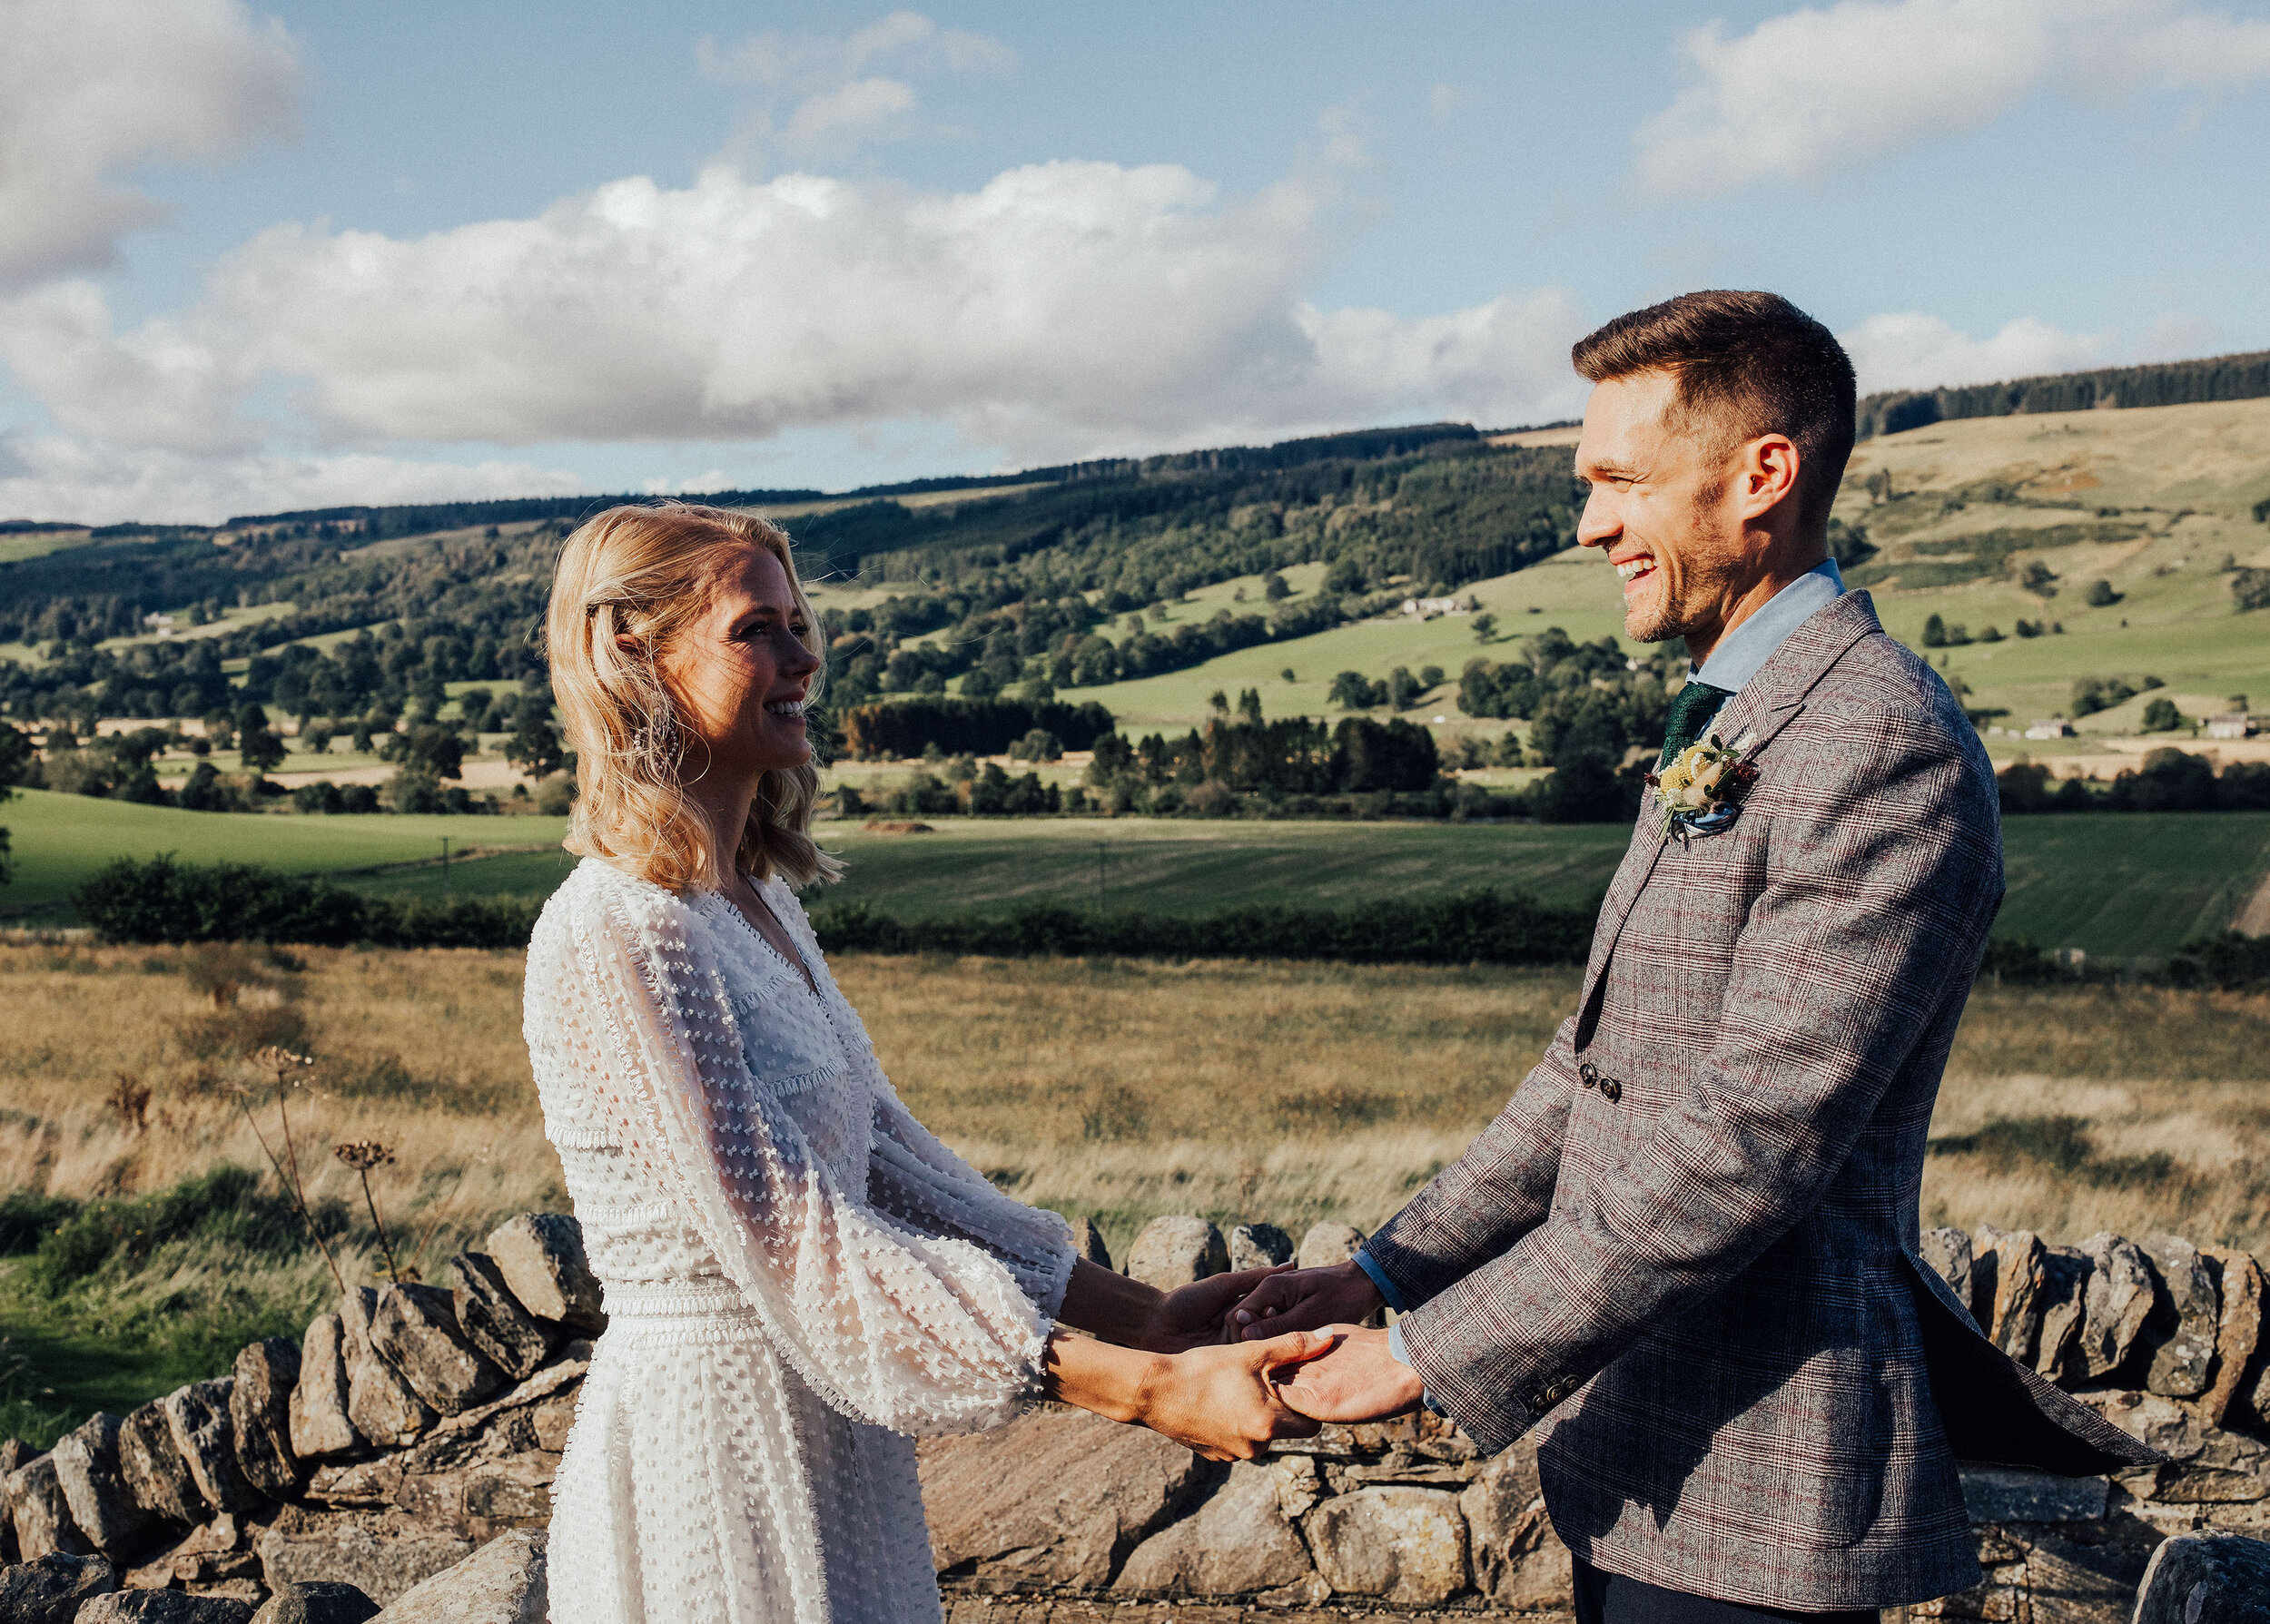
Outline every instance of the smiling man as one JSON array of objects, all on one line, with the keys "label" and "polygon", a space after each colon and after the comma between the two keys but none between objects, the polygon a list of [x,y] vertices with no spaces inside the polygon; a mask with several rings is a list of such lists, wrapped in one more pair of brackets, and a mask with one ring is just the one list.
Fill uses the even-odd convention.
[{"label": "smiling man", "polygon": [[[1494,1452],[1535,1428],[1548,1513],[1575,1558],[1575,1611],[1584,1624],[1722,1624],[1745,1617],[1852,1619],[1968,1588],[1979,1575],[1955,1462],[1962,1458],[2091,1475],[2157,1458],[1989,1344],[1917,1251],[1924,1142],[1942,1070],[2003,887],[1995,782],[1974,730],[1930,667],[1883,633],[1866,593],[1845,593],[1825,547],[1829,510],[1854,438],[1854,375],[1834,337],[1787,300],[1765,292],[1696,292],[1616,320],[1574,347],[1575,369],[1594,383],[1576,465],[1592,489],[1578,536],[1614,565],[1634,639],[1683,638],[1696,671],[1672,704],[1656,804],[1644,810],[1600,915],[1577,1007],[1494,1123],[1347,1265],[1276,1276],[1238,1310],[1249,1337],[1331,1324],[1339,1341],[1286,1388],[1292,1404],[1318,1420],[1366,1421],[1428,1403]],[[1402,1314],[1389,1333],[1356,1328],[1383,1304]],[[1665,800],[1676,783],[1711,786],[1697,801]]]}]

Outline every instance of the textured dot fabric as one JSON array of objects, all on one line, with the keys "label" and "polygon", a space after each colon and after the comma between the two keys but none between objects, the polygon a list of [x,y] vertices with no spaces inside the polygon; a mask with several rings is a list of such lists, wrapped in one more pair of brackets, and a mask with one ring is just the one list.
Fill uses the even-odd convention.
[{"label": "textured dot fabric", "polygon": [[884,1076],[862,1024],[835,985],[794,894],[776,881],[759,888],[811,971],[817,991],[719,893],[675,894],[587,859],[549,902],[533,933],[523,1019],[544,1115],[608,1311],[554,1489],[549,1580],[553,1624],[903,1624],[942,1616],[914,1467],[913,1436],[986,1429],[1010,1420],[1037,1395],[1041,1353],[1075,1256],[1065,1221],[1006,1197],[913,1121]]}]

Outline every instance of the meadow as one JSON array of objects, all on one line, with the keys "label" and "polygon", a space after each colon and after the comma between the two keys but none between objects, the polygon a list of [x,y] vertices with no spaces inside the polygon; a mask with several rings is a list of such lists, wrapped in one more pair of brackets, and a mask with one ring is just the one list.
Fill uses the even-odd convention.
[{"label": "meadow", "polygon": [[[565,1204],[557,1162],[544,1140],[519,1035],[520,957],[504,952],[119,949],[25,942],[0,947],[0,999],[11,1015],[0,1058],[0,1233],[13,1256],[0,1262],[0,1430],[41,1437],[96,1404],[116,1412],[212,1366],[248,1335],[296,1333],[333,1289],[323,1262],[282,1223],[262,1138],[282,1153],[272,1086],[241,1058],[260,1042],[291,1044],[316,1059],[289,1109],[311,1199],[333,1213],[348,1278],[369,1278],[379,1253],[351,1175],[326,1152],[345,1139],[381,1139],[397,1158],[372,1176],[375,1198],[407,1265],[446,1281],[446,1258],[505,1215]],[[1574,998],[1575,971],[844,957],[834,966],[909,1107],[1002,1187],[1028,1201],[1096,1220],[1117,1255],[1150,1216],[1180,1211],[1300,1227],[1323,1217],[1374,1227],[1461,1150],[1531,1067]],[[2028,1225],[2052,1239],[2157,1228],[2257,1248],[2270,1239],[2270,999],[2153,990],[1981,989],[1973,996],[1943,1091],[1921,1202],[1926,1223]],[[180,1193],[223,1166],[257,1172],[261,1194],[221,1212]],[[30,1246],[60,1228],[84,1255],[68,1281]],[[84,1238],[98,1218],[122,1237],[107,1255]]]},{"label": "meadow", "polygon": [[[847,878],[812,901],[858,901],[902,918],[1006,910],[1039,901],[1191,916],[1234,905],[1289,901],[1334,907],[1491,885],[1564,906],[1585,904],[1604,891],[1629,840],[1624,826],[1126,820],[935,820],[929,833],[892,833],[847,821],[821,824],[823,844],[846,858]],[[187,861],[250,861],[296,872],[331,872],[355,890],[383,896],[548,895],[576,861],[558,847],[565,822],[538,817],[311,816],[202,813],[32,792],[0,809],[0,822],[12,829],[18,876],[0,895],[8,912],[41,907],[40,924],[69,923],[69,913],[49,907],[112,857],[173,853]],[[1996,931],[2112,960],[2162,959],[2201,933],[2226,928],[2270,879],[2270,812],[2013,817],[2004,824],[2008,891]],[[439,862],[442,837],[465,856]]]}]

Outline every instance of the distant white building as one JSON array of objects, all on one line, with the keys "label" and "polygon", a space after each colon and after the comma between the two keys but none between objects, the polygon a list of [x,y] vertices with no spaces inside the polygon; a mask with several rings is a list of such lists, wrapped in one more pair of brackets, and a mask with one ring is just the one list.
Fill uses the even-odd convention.
[{"label": "distant white building", "polygon": [[1456,597],[1419,598],[1406,598],[1402,605],[1403,613],[1424,619],[1447,615],[1465,614],[1467,610],[1462,600]]},{"label": "distant white building", "polygon": [[2029,740],[2054,740],[2075,736],[2075,731],[2069,723],[2062,718],[2037,720],[2025,730],[2024,737]]},{"label": "distant white building", "polygon": [[2252,735],[2255,730],[2250,713],[2235,712],[2214,715],[2206,719],[2206,729],[2208,737],[2216,739],[2241,740]]}]

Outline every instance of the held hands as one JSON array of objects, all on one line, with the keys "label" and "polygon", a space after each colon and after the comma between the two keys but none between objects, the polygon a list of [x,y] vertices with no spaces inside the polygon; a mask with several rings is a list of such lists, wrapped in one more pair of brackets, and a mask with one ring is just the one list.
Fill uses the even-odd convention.
[{"label": "held hands", "polygon": [[[1317,1422],[1353,1423],[1378,1420],[1416,1410],[1424,1399],[1423,1383],[1416,1371],[1393,1356],[1387,1331],[1364,1329],[1352,1324],[1335,1324],[1325,1330],[1330,1351],[1300,1363],[1293,1379],[1278,1390],[1282,1402]],[[1273,1342],[1248,1345],[1271,1346]]]},{"label": "held hands", "polygon": [[[1267,1269],[1243,1271],[1209,1276],[1164,1294],[1149,1314],[1130,1344],[1155,1353],[1176,1354],[1205,1345],[1242,1340],[1229,1319],[1230,1312],[1266,1283],[1288,1275],[1290,1265]],[[1263,1336],[1296,1327],[1289,1325],[1269,1327]]]},{"label": "held hands", "polygon": [[1228,1316],[1227,1328],[1231,1340],[1269,1338],[1292,1330],[1311,1330],[1328,1325],[1350,1329],[1385,1306],[1376,1284],[1359,1265],[1352,1262],[1325,1267],[1288,1272],[1271,1272]]},{"label": "held hands", "polygon": [[1144,1383],[1134,1419],[1211,1461],[1250,1461],[1263,1453],[1268,1442],[1278,1438],[1312,1436],[1320,1429],[1318,1421],[1298,1412],[1285,1401],[1291,1389],[1278,1383],[1281,1371],[1331,1352],[1332,1338],[1309,1333],[1296,1333],[1264,1341],[1197,1347],[1157,1361],[1152,1377]]}]

